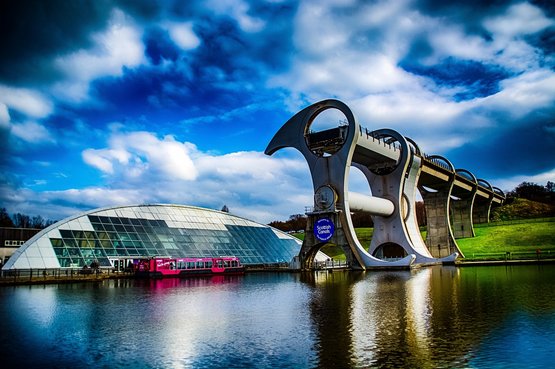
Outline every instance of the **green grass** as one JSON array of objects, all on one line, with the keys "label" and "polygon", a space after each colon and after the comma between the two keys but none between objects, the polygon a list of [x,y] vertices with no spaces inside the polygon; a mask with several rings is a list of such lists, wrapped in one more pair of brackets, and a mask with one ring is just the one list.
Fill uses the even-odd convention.
[{"label": "green grass", "polygon": [[551,221],[540,221],[542,222],[514,224],[507,225],[503,224],[499,225],[494,224],[486,227],[475,227],[475,231],[476,237],[457,240],[458,245],[467,258],[472,258],[472,254],[503,253],[510,252],[515,254],[533,252],[534,254],[538,248],[543,253],[555,253],[555,222]]},{"label": "green grass", "polygon": [[[489,259],[504,258],[507,252],[511,253],[511,259],[535,257],[537,249],[541,250],[542,257],[555,257],[555,218],[547,218],[533,221],[528,220],[520,222],[516,221],[507,224],[502,222],[475,226],[476,237],[471,238],[457,239],[458,246],[468,259]],[[356,233],[359,240],[364,247],[369,247],[374,228],[356,228]],[[345,259],[342,248],[329,244],[322,248],[323,252],[336,259]],[[304,239],[304,234],[296,234],[297,238]],[[421,230],[423,238],[425,238],[425,229]]]}]

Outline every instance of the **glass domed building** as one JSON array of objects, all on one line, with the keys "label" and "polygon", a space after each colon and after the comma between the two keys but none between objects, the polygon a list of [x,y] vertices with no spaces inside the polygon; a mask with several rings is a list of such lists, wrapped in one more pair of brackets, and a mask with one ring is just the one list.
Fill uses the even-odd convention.
[{"label": "glass domed building", "polygon": [[190,206],[156,204],[113,207],[93,210],[62,220],[43,230],[21,246],[5,264],[2,270],[19,269],[52,268],[77,268],[91,265],[95,261],[102,267],[124,268],[135,260],[153,257],[188,257],[237,256],[243,265],[290,263],[300,250],[301,241],[274,228],[223,212]]}]

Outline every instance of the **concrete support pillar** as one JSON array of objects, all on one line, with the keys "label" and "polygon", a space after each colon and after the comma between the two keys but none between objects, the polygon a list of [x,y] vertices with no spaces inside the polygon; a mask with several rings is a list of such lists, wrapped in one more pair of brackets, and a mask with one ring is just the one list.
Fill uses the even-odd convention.
[{"label": "concrete support pillar", "polygon": [[452,235],[450,226],[449,215],[450,195],[452,183],[446,183],[444,184],[439,184],[434,187],[435,192],[423,190],[422,195],[425,205],[427,220],[427,229],[426,244],[431,254],[435,257],[440,258],[448,256],[455,252],[461,254]]},{"label": "concrete support pillar", "polygon": [[466,198],[462,198],[458,200],[451,200],[451,214],[453,235],[455,239],[462,238],[474,237],[475,233],[473,228],[473,224],[472,211],[474,199],[474,193],[472,195]]},{"label": "concrete support pillar", "polygon": [[[482,179],[477,179],[477,183],[479,186],[473,205],[473,221],[478,224],[483,223],[489,223],[490,217],[490,213],[493,200],[495,195],[495,191],[493,187],[486,181]],[[486,191],[482,190],[486,188]]]},{"label": "concrete support pillar", "polygon": [[491,204],[493,199],[493,195],[489,198],[477,197],[476,196],[473,205],[473,220],[475,224],[489,223],[490,216]]},{"label": "concrete support pillar", "polygon": [[[319,250],[327,243],[332,243],[341,247],[346,257],[346,262],[354,269],[363,269],[355,257],[349,245],[342,227],[342,223],[338,212],[320,212],[322,213],[307,214],[307,224],[305,230],[305,237],[299,254],[300,266],[302,270],[308,270],[313,269],[314,259]],[[326,218],[331,220],[336,225],[333,236],[327,242],[323,242],[317,239],[314,233],[315,222],[322,218]]]}]

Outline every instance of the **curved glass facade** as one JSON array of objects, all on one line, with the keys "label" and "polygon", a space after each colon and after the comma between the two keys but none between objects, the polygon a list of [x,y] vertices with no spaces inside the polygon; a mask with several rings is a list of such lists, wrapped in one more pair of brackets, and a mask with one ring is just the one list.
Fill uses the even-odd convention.
[{"label": "curved glass facade", "polygon": [[40,232],[18,249],[6,263],[3,270],[14,269],[45,268],[73,268],[87,266],[96,261],[102,266],[109,267],[123,262],[127,263],[137,259],[157,256],[164,257],[202,257],[231,255],[239,257],[243,264],[289,263],[300,251],[301,241],[276,229],[223,212],[195,207],[175,205],[136,205],[93,210],[61,221]]}]

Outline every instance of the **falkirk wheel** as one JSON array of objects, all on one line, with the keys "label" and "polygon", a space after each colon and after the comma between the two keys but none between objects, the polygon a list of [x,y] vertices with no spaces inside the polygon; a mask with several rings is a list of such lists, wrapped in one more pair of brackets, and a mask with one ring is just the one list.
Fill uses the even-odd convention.
[{"label": "falkirk wheel", "polygon": [[[287,121],[274,136],[265,151],[268,156],[283,148],[290,147],[297,149],[307,161],[312,179],[314,194],[313,209],[307,213],[307,225],[304,240],[298,257],[301,269],[312,269],[316,253],[328,242],[341,247],[351,268],[356,269],[387,268],[408,268],[417,264],[453,263],[457,257],[464,257],[456,242],[456,238],[474,236],[473,221],[488,222],[491,206],[502,204],[505,198],[503,192],[464,169],[456,169],[445,157],[424,155],[414,141],[390,129],[368,130],[360,126],[349,107],[339,100],[329,99],[314,104],[300,111]],[[369,212],[373,217],[374,231],[370,245],[362,245],[355,232],[351,215],[355,211]],[[337,109],[346,117],[346,123],[333,128],[316,132],[310,128],[317,116],[328,109]],[[371,193],[366,194],[349,191],[348,184],[350,167],[357,167],[365,176]],[[416,218],[415,208],[417,191],[421,193],[426,210],[427,232],[426,240],[422,239]]]}]

